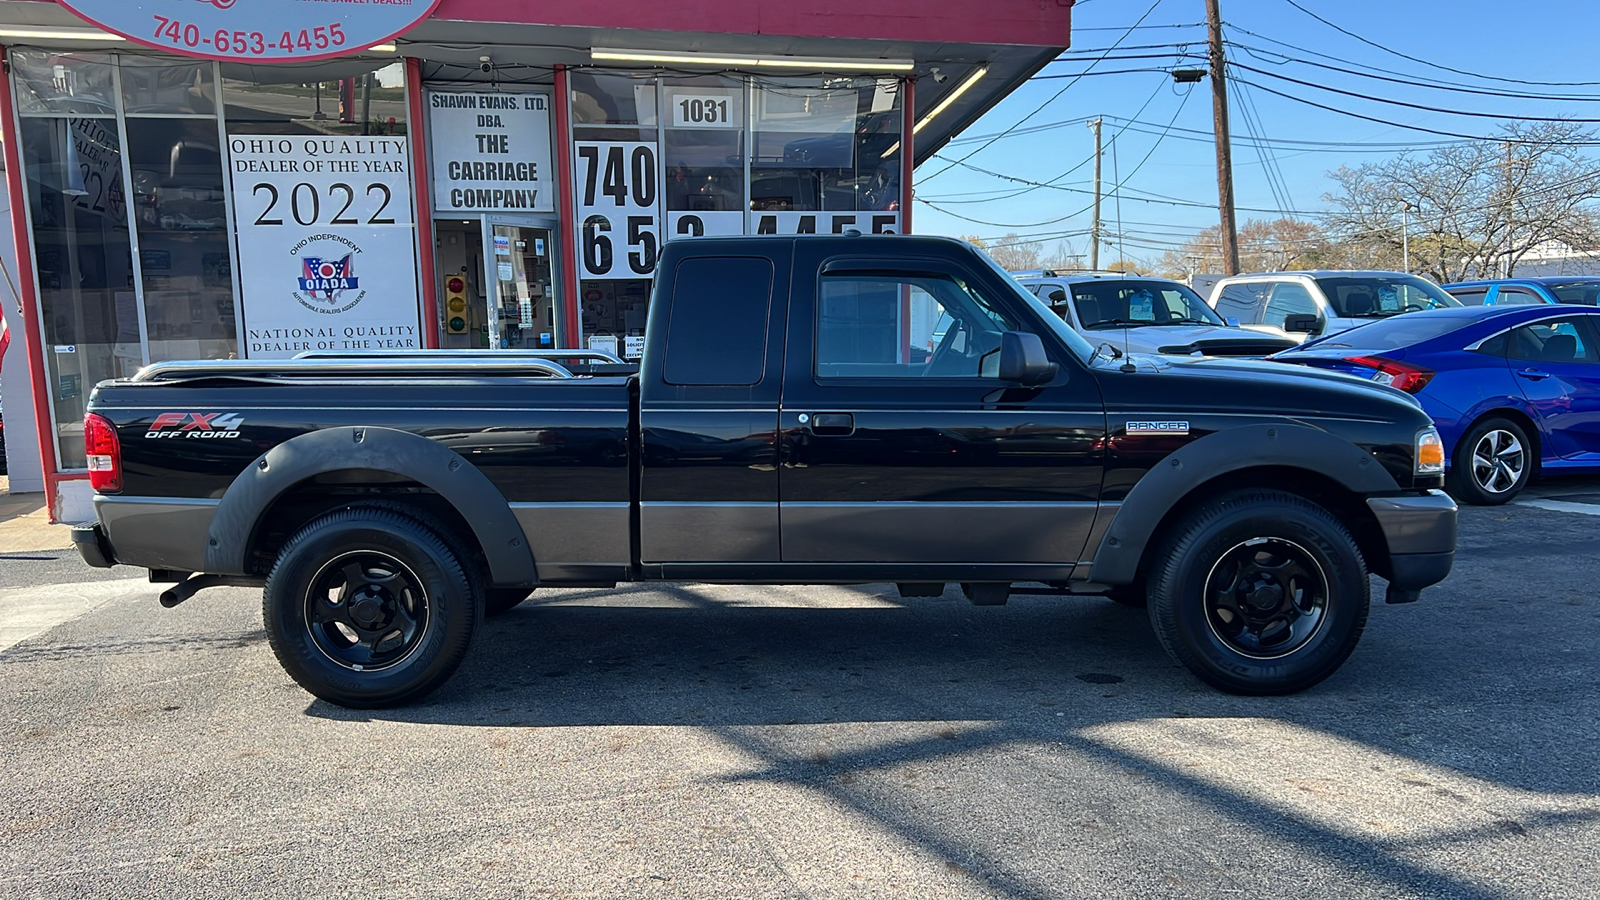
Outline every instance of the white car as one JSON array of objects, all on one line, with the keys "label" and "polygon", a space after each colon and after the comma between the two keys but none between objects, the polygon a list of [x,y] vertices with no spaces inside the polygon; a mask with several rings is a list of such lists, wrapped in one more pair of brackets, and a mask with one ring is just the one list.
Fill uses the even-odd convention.
[{"label": "white car", "polygon": [[1261,357],[1294,346],[1300,342],[1285,336],[1275,336],[1227,325],[1194,291],[1179,281],[1118,273],[1091,273],[1063,275],[1023,273],[1017,280],[1034,293],[1074,329],[1094,343],[1108,343],[1121,352],[1180,355]]},{"label": "white car", "polygon": [[1462,303],[1431,282],[1413,275],[1388,271],[1344,271],[1320,270],[1239,275],[1225,278],[1215,284],[1208,299],[1215,311],[1230,323],[1302,342],[1314,337],[1334,334],[1375,320],[1414,311],[1462,306]]}]

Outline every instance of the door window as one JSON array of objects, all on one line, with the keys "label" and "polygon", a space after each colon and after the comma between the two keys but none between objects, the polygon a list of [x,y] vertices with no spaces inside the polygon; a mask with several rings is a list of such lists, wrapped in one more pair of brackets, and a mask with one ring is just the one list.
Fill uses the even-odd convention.
[{"label": "door window", "polygon": [[1485,305],[1488,288],[1476,288],[1474,289],[1455,289],[1448,292],[1466,306]]},{"label": "door window", "polygon": [[[1304,286],[1293,282],[1285,282],[1274,285],[1264,313],[1265,323],[1280,327],[1287,331],[1307,331],[1306,324],[1314,325],[1321,315],[1316,302]],[[1311,322],[1305,321],[1307,316],[1312,318]]]},{"label": "door window", "polygon": [[1255,314],[1261,300],[1265,297],[1269,285],[1262,283],[1236,283],[1223,286],[1214,305],[1216,311],[1221,317],[1238,319],[1241,323],[1256,324],[1258,320]]},{"label": "door window", "polygon": [[1510,333],[1508,356],[1517,360],[1557,364],[1562,363],[1593,363],[1600,360],[1600,355],[1596,351],[1595,340],[1584,317],[1554,320],[1545,320],[1520,327]]},{"label": "door window", "polygon": [[973,288],[958,279],[931,275],[883,276],[824,276],[818,302],[816,370],[817,378],[998,378],[1000,334],[1017,328],[1014,321]]},{"label": "door window", "polygon": [[1544,303],[1543,299],[1531,291],[1515,288],[1499,288],[1493,305],[1536,305]]}]

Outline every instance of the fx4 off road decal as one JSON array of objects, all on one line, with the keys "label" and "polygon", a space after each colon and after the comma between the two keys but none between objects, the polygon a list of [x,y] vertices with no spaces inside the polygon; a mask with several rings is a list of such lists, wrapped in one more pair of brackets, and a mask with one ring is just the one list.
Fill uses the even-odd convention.
[{"label": "fx4 off road decal", "polygon": [[240,428],[244,421],[240,414],[231,412],[165,412],[156,416],[144,437],[148,439],[223,439],[240,437]]}]

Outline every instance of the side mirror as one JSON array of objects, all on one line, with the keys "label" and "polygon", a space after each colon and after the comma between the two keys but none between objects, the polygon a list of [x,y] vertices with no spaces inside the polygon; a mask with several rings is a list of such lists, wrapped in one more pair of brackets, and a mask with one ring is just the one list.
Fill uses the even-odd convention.
[{"label": "side mirror", "polygon": [[998,376],[1001,380],[1026,385],[1036,385],[1050,381],[1058,372],[1058,364],[1049,360],[1039,336],[1030,332],[1011,331],[1001,334],[1001,343]]},{"label": "side mirror", "polygon": [[1312,334],[1318,331],[1318,316],[1314,314],[1290,314],[1285,317],[1283,328],[1287,332],[1296,332]]},{"label": "side mirror", "polygon": [[1237,317],[1227,317],[1223,320],[1227,326],[1236,328],[1240,326],[1240,319]]},{"label": "side mirror", "polygon": [[1063,305],[1068,301],[1065,292],[1060,289],[1055,289],[1049,294],[1048,301],[1050,305]]}]

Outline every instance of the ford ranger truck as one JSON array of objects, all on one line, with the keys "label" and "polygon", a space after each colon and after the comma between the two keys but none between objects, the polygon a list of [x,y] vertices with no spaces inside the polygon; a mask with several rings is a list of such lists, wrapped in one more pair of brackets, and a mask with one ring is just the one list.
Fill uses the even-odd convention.
[{"label": "ford ranger truck", "polygon": [[444,682],[460,664],[483,617],[509,609],[537,588],[690,581],[747,584],[897,583],[904,596],[935,596],[955,582],[975,604],[1003,604],[1011,593],[1096,594],[1144,607],[1165,650],[1202,680],[1227,692],[1294,693],[1329,677],[1353,652],[1368,617],[1370,571],[1388,580],[1387,601],[1408,602],[1451,570],[1457,508],[1442,491],[1443,449],[1428,417],[1408,395],[1346,376],[1267,362],[1197,358],[1107,359],[976,248],[933,236],[834,236],[699,238],[666,245],[655,277],[643,357],[637,371],[576,352],[426,352],[288,360],[164,362],[95,388],[84,429],[98,521],[73,533],[89,564],[146,567],[169,607],[214,584],[260,585],[269,644],[291,677],[318,698],[354,708],[413,702]]}]

